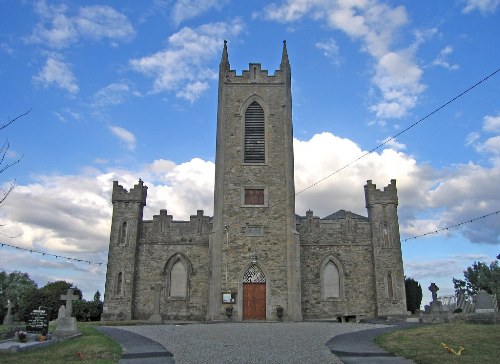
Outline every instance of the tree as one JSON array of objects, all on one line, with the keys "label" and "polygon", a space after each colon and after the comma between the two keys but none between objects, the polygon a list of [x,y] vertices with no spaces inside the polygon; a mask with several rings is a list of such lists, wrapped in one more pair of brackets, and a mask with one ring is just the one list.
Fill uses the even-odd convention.
[{"label": "tree", "polygon": [[415,313],[420,307],[423,295],[421,285],[417,281],[410,277],[406,278],[405,276],[405,286],[407,305],[407,310]]},{"label": "tree", "polygon": [[489,264],[482,262],[474,262],[472,266],[463,271],[465,280],[453,278],[453,282],[456,293],[460,293],[470,297],[476,294],[481,290],[484,290],[491,294],[496,294],[498,299],[500,296],[500,268],[498,259]]},{"label": "tree", "polygon": [[8,274],[3,271],[0,274],[0,321],[1,323],[7,312],[6,306],[9,301],[11,302],[12,311],[15,321],[19,321],[23,318],[21,314],[33,295],[37,290],[37,284],[30,278],[28,274],[17,271]]},{"label": "tree", "polygon": [[32,298],[30,304],[26,306],[24,313],[24,317],[27,317],[34,309],[38,309],[41,305],[46,310],[51,320],[57,318],[59,309],[64,303],[61,299],[61,295],[66,294],[68,289],[72,288],[75,294],[79,295],[80,301],[82,298],[82,291],[72,284],[65,281],[48,282],[44,287],[40,288]]},{"label": "tree", "polygon": [[74,311],[74,315],[78,321],[99,321],[103,310],[103,303],[100,299],[100,292],[97,290],[92,301],[81,300],[74,303],[73,307]]}]

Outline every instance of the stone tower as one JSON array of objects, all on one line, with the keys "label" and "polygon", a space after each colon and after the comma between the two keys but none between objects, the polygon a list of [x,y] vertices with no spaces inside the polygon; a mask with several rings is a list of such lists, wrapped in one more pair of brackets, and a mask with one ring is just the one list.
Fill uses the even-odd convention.
[{"label": "stone tower", "polygon": [[104,300],[105,304],[102,316],[102,320],[129,320],[133,318],[134,304],[136,292],[136,268],[138,248],[138,243],[143,215],[143,210],[146,205],[147,188],[140,179],[139,181],[129,192],[115,181],[113,185],[112,200],[113,208],[108,259]]},{"label": "stone tower", "polygon": [[233,317],[238,320],[276,320],[281,306],[284,320],[301,320],[300,242],[295,226],[294,172],[292,123],[291,74],[286,45],[284,41],[280,67],[272,76],[257,63],[251,63],[240,77],[230,68],[225,41],[219,71],[216,153],[216,164],[213,229],[209,238],[210,269],[207,320],[217,320],[223,318],[225,306],[221,297],[233,297]]},{"label": "stone tower", "polygon": [[397,210],[398,200],[396,184],[396,180],[393,179],[389,185],[382,190],[377,189],[370,179],[365,186],[365,192],[366,206],[371,227],[373,250],[373,264],[375,284],[375,303],[376,305],[375,316],[384,316],[394,314],[401,314],[406,312],[406,298],[402,257]]}]

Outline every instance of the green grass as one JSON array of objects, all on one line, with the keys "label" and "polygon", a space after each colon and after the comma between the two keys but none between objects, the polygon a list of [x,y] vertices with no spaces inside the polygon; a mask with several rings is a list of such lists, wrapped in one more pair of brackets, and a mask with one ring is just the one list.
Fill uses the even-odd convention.
[{"label": "green grass", "polygon": [[[419,364],[433,363],[498,363],[500,359],[500,327],[495,325],[469,324],[462,322],[445,324],[434,324],[416,328],[398,331],[376,337],[375,342],[384,349],[395,354],[412,360]],[[459,356],[453,354],[444,349],[441,343],[444,343],[457,352],[461,345],[465,348],[464,352]]]},{"label": "green grass", "polygon": [[[95,329],[94,325],[87,323],[78,323],[78,329],[82,334],[80,337],[73,339],[60,342],[44,347],[17,353],[0,353],[0,363],[34,363],[38,364],[51,363],[57,364],[62,363],[80,362],[81,360],[77,353],[81,353],[83,361],[90,363],[117,363],[122,353],[121,346]],[[49,331],[53,332],[54,328],[51,326]]]}]

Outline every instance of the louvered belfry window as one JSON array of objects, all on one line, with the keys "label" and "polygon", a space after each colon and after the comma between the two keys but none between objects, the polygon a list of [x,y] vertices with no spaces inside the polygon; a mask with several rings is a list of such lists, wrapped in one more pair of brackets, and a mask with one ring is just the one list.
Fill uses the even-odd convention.
[{"label": "louvered belfry window", "polygon": [[258,103],[254,101],[254,102],[250,104],[245,113],[245,127],[244,150],[244,163],[265,163],[265,134],[264,111]]}]

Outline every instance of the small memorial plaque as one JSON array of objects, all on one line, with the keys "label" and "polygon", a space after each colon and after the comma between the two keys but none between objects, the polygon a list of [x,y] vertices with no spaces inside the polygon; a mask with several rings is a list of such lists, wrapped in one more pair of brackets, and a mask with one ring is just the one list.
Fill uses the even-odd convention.
[{"label": "small memorial plaque", "polygon": [[262,226],[254,225],[250,225],[246,226],[246,235],[249,236],[260,236],[264,235],[263,232],[263,228]]},{"label": "small memorial plaque", "polygon": [[39,309],[37,310],[33,310],[28,319],[26,327],[28,333],[40,333],[45,336],[48,332],[49,321],[49,317],[48,313],[44,310]]},{"label": "small memorial plaque", "polygon": [[245,205],[264,205],[264,189],[245,189],[244,202]]}]

